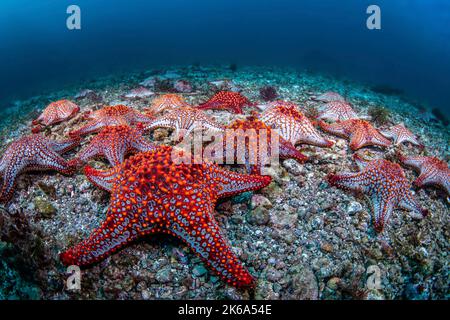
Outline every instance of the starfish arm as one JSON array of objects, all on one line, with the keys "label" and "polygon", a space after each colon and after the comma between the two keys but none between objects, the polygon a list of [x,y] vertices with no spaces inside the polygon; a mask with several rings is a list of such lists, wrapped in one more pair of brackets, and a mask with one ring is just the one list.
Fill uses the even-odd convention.
[{"label": "starfish arm", "polygon": [[403,138],[401,142],[409,142],[414,145],[419,146],[421,146],[422,148],[423,145],[416,137],[412,136],[408,136],[404,138]]},{"label": "starfish arm", "polygon": [[213,208],[210,205],[208,213],[201,216],[196,229],[191,228],[190,223],[172,222],[169,227],[169,231],[181,239],[210,267],[225,281],[232,286],[248,288],[254,286],[254,279],[249,272],[245,269],[231,249],[230,245],[222,235],[212,213]]},{"label": "starfish arm", "polygon": [[357,165],[360,170],[364,170],[368,165],[371,161],[364,158],[359,154],[357,153],[353,155],[353,159]]},{"label": "starfish arm", "polygon": [[175,126],[174,121],[163,116],[163,117],[156,119],[150,122],[145,126],[145,130],[153,130],[157,128],[163,127],[164,128],[172,128],[172,130]]},{"label": "starfish arm", "polygon": [[402,198],[399,203],[399,207],[406,210],[410,211],[413,217],[418,218],[422,218],[428,215],[428,210],[422,208],[418,201],[416,199],[410,191],[407,191],[402,197]]},{"label": "starfish arm", "polygon": [[448,195],[450,196],[450,177],[448,173],[446,173],[448,174],[440,178],[440,185],[443,187],[447,194]]},{"label": "starfish arm", "polygon": [[420,170],[421,166],[426,162],[426,158],[424,157],[418,156],[420,157],[412,157],[404,156],[402,153],[398,152],[397,151],[397,155],[398,157],[400,162],[407,166],[410,166],[416,169],[416,170]]},{"label": "starfish arm", "polygon": [[77,130],[69,132],[69,136],[74,137],[85,135],[95,132],[99,131],[104,125],[103,121],[101,120],[93,120],[89,122],[89,123],[82,127]]},{"label": "starfish arm", "polygon": [[30,161],[29,165],[25,169],[29,171],[36,170],[55,170],[63,174],[70,175],[74,173],[77,162],[75,161],[67,161],[58,154],[50,149],[45,152],[40,152],[33,161]]},{"label": "starfish arm", "polygon": [[139,136],[140,137],[135,137],[131,143],[131,147],[136,150],[140,152],[150,151],[158,149],[157,148],[157,146],[149,142],[144,138]]},{"label": "starfish arm", "polygon": [[44,119],[44,115],[42,112],[39,116],[39,117],[32,121],[33,126],[34,125],[38,125],[40,122],[41,124]]},{"label": "starfish arm", "polygon": [[19,162],[14,165],[10,165],[5,167],[2,178],[2,183],[0,191],[0,202],[5,202],[9,200],[12,196],[14,192],[14,188],[16,181],[17,177],[26,165],[22,161],[20,162]]},{"label": "starfish arm", "polygon": [[351,134],[350,141],[350,149],[354,151],[359,149],[369,144],[370,144],[370,142],[365,136],[363,131],[359,130]]},{"label": "starfish arm", "polygon": [[138,112],[134,112],[131,117],[131,122],[136,123],[138,123],[139,122],[144,124],[149,123],[154,120],[154,118],[150,116],[142,114]]},{"label": "starfish arm", "polygon": [[56,152],[62,154],[74,148],[79,145],[81,141],[81,137],[74,137],[76,138],[67,139],[62,141],[58,141],[50,140],[48,141],[50,148],[54,150]]},{"label": "starfish arm", "polygon": [[221,169],[217,169],[214,174],[220,181],[219,186],[218,197],[226,197],[241,193],[243,192],[257,190],[265,187],[270,184],[271,180],[271,176],[252,175],[242,174],[226,170]]},{"label": "starfish arm", "polygon": [[380,233],[383,231],[386,223],[390,217],[394,208],[394,202],[391,200],[383,198],[380,194],[374,194],[371,198],[373,206],[374,222],[374,227],[377,232]]},{"label": "starfish arm", "polygon": [[280,137],[279,141],[280,145],[279,152],[279,157],[283,159],[293,158],[294,159],[301,163],[305,162],[308,158],[308,157],[303,154],[297,149],[289,142]]},{"label": "starfish arm", "polygon": [[102,189],[111,193],[114,181],[117,177],[121,166],[117,166],[107,170],[98,170],[93,168],[89,166],[85,166],[84,172],[88,180],[93,184]]},{"label": "starfish arm", "polygon": [[77,156],[82,162],[86,162],[91,159],[95,157],[97,157],[104,154],[103,152],[104,150],[100,148],[101,143],[96,139],[98,137],[95,137],[87,147],[80,151],[80,152]]},{"label": "starfish arm", "polygon": [[332,134],[346,138],[350,137],[349,136],[345,129],[345,126],[338,122],[337,123],[329,124],[326,123],[322,121],[319,121],[319,126],[325,131]]},{"label": "starfish arm", "polygon": [[128,149],[125,143],[115,143],[110,146],[104,149],[103,153],[108,160],[108,161],[112,166],[116,166],[120,164],[124,161],[125,155],[127,153]]},{"label": "starfish arm", "polygon": [[330,147],[334,144],[333,142],[322,137],[316,129],[311,125],[308,131],[309,131],[308,134],[302,135],[304,134],[300,134],[300,131],[297,132],[296,136],[296,143],[303,143],[321,147]]},{"label": "starfish arm", "polygon": [[361,173],[356,173],[345,172],[338,174],[330,174],[327,176],[327,180],[330,185],[336,187],[357,192],[364,192],[368,190],[366,185],[364,183],[364,178]]},{"label": "starfish arm", "polygon": [[387,147],[391,146],[392,142],[383,136],[377,131],[376,131],[370,139],[370,143],[371,142],[376,145],[383,147]]},{"label": "starfish arm", "polygon": [[124,246],[134,241],[140,236],[151,233],[154,231],[151,227],[145,226],[139,221],[131,223],[129,214],[118,218],[109,211],[105,220],[99,228],[93,231],[89,237],[75,246],[60,254],[61,262],[65,265],[87,266],[98,262],[104,259],[108,256],[114,253]]},{"label": "starfish arm", "polygon": [[[386,130],[380,131],[380,135],[381,134],[385,137],[390,139],[394,139],[395,137],[395,135],[393,131],[389,129],[390,130]],[[397,141],[394,142],[397,144]]]}]

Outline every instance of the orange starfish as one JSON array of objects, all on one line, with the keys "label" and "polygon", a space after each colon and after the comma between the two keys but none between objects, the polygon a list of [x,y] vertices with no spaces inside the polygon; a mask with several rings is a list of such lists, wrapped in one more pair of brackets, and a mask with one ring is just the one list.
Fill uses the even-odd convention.
[{"label": "orange starfish", "polygon": [[159,113],[166,110],[170,110],[181,107],[189,106],[189,104],[187,104],[182,96],[177,94],[164,94],[154,99],[150,108],[145,108],[146,113],[152,115]]},{"label": "orange starfish", "polygon": [[54,102],[50,103],[44,110],[40,116],[35,120],[31,123],[36,126],[40,124],[47,126],[55,124],[69,119],[75,116],[80,110],[79,106],[72,102],[68,100],[61,100]]},{"label": "orange starfish", "polygon": [[439,186],[443,188],[450,197],[450,170],[446,162],[435,157],[429,156],[425,156],[407,157],[398,152],[398,157],[401,163],[407,166],[413,167],[420,172],[419,176],[414,182],[415,186],[422,187],[432,185]]},{"label": "orange starfish", "polygon": [[229,91],[220,91],[204,103],[199,105],[197,108],[202,109],[227,109],[235,113],[242,114],[243,112],[242,107],[247,105],[248,106],[253,106],[254,104],[249,101],[246,97],[237,92]]},{"label": "orange starfish", "polygon": [[361,171],[357,173],[346,172],[339,174],[332,174],[327,177],[329,184],[340,188],[364,193],[372,200],[375,224],[375,231],[382,232],[389,218],[396,207],[411,211],[412,216],[419,219],[428,215],[428,211],[422,208],[415,198],[410,189],[410,184],[406,177],[404,172],[399,165],[383,159],[368,161],[356,154],[353,157]]},{"label": "orange starfish", "polygon": [[139,122],[135,128],[126,125],[124,126],[109,126],[102,129],[99,134],[92,139],[88,146],[79,153],[77,158],[82,162],[87,162],[89,159],[100,156],[105,156],[111,165],[115,166],[123,162],[126,154],[131,152],[140,151],[149,151],[155,149],[156,146],[147,141],[142,137],[143,129],[143,125]]},{"label": "orange starfish", "polygon": [[395,139],[394,140],[394,145],[398,145],[405,142],[409,142],[422,148],[424,147],[417,139],[411,131],[406,128],[403,124],[399,124],[397,125],[392,127],[388,130],[382,131],[380,133],[387,138]]},{"label": "orange starfish", "polygon": [[332,124],[328,124],[322,121],[319,122],[320,127],[327,132],[336,135],[349,139],[350,139],[350,147],[352,150],[356,150],[366,146],[372,146],[389,147],[391,144],[391,142],[383,136],[368,122],[364,120],[358,119],[351,119],[347,120],[338,122]]},{"label": "orange starfish", "polygon": [[355,111],[352,108],[350,104],[344,101],[333,101],[329,102],[322,106],[323,110],[319,115],[318,119],[333,121],[339,121],[359,118]]},{"label": "orange starfish", "polygon": [[[245,164],[248,172],[260,175],[262,167],[268,164],[276,157],[283,159],[292,158],[302,163],[309,159],[298,150],[288,141],[284,139],[275,131],[258,119],[249,116],[246,120],[235,120],[233,123],[226,127],[224,136],[219,138],[223,139],[214,143],[223,144],[222,154],[205,154],[210,151],[204,153],[206,158],[221,162],[226,158],[226,163]],[[274,143],[278,143],[278,150],[271,150],[276,147]],[[206,150],[217,151],[213,148],[205,149]],[[279,140],[277,142],[271,139]]]},{"label": "orange starfish", "polygon": [[191,107],[182,107],[169,111],[168,113],[148,123],[145,129],[150,130],[160,127],[170,128],[175,130],[175,135],[177,139],[182,139],[196,129],[204,129],[219,132],[223,131],[224,127],[216,122],[202,111]]},{"label": "orange starfish", "polygon": [[254,279],[241,263],[233,252],[228,242],[221,232],[214,216],[214,207],[218,199],[249,191],[261,189],[271,182],[270,176],[247,175],[225,170],[214,164],[207,163],[197,164],[174,163],[175,150],[167,146],[163,146],[151,152],[140,153],[127,159],[124,163],[108,171],[99,171],[87,166],[85,172],[88,178],[95,184],[111,192],[111,199],[106,219],[100,227],[92,232],[90,237],[59,255],[63,264],[85,266],[101,261],[124,246],[148,235],[160,233],[176,236],[185,242],[192,250],[199,257],[227,283],[233,286],[246,288],[255,286]]},{"label": "orange starfish", "polygon": [[123,105],[117,105],[115,106],[107,106],[92,113],[87,116],[91,120],[88,124],[77,130],[69,133],[70,136],[76,136],[85,135],[91,133],[99,132],[102,128],[107,126],[126,125],[131,125],[135,124],[139,122],[143,123],[147,123],[154,119],[149,116],[143,115],[136,110],[130,107]]},{"label": "orange starfish", "polygon": [[323,147],[331,147],[334,142],[324,139],[314,127],[311,122],[298,108],[295,104],[288,102],[278,101],[270,106],[272,106],[261,114],[259,118],[265,123],[278,131],[282,137],[293,145],[300,144],[308,144]]}]

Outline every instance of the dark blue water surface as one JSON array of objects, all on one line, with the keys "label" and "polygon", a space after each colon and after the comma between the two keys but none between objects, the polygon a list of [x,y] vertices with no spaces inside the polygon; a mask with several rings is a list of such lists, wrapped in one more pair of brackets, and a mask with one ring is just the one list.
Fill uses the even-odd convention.
[{"label": "dark blue water surface", "polygon": [[[259,0],[17,0],[0,0],[0,106],[5,108],[12,99],[20,99],[103,75],[124,71],[140,70],[164,64],[219,63],[236,63],[240,65],[287,65],[331,74],[377,85],[385,85],[402,90],[411,98],[445,110],[450,103],[450,0],[444,0]],[[71,3],[81,7],[82,31],[69,31],[66,27],[66,9]],[[382,13],[382,30],[371,30],[366,29],[366,8],[371,4],[380,5]]]}]

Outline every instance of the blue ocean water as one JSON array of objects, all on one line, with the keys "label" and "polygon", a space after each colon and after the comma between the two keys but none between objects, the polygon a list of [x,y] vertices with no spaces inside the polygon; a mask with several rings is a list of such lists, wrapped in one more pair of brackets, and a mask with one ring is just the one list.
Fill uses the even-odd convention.
[{"label": "blue ocean water", "polygon": [[[161,65],[201,63],[235,63],[239,65],[286,65],[394,88],[404,91],[407,96],[433,107],[448,111],[450,98],[450,0],[348,0],[344,1],[326,0],[113,0],[1,0],[0,5],[0,108],[7,107],[10,101],[24,98],[100,76],[123,71],[133,71]],[[366,25],[366,7],[376,3],[381,9],[381,30],[367,30]],[[81,30],[67,30],[66,25],[66,9],[73,3],[81,8]]]}]

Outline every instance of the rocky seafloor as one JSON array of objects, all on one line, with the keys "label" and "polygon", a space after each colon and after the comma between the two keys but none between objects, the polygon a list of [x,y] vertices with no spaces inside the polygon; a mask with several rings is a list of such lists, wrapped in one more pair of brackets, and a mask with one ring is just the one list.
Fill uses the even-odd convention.
[{"label": "rocky seafloor", "polygon": [[[65,288],[66,268],[60,263],[58,254],[87,236],[105,217],[109,195],[90,184],[81,172],[69,177],[54,173],[34,173],[21,175],[12,201],[0,207],[0,299],[319,299],[447,299],[449,295],[449,201],[444,192],[433,188],[416,190],[416,195],[422,206],[430,210],[431,216],[419,221],[412,219],[406,212],[395,210],[384,232],[379,236],[373,229],[370,201],[328,186],[324,178],[328,173],[355,170],[347,141],[324,133],[325,137],[337,142],[331,149],[302,146],[310,160],[302,165],[293,160],[282,161],[280,165],[269,169],[274,181],[264,189],[221,201],[216,208],[216,218],[238,257],[258,281],[254,292],[241,291],[223,284],[181,241],[163,236],[154,236],[124,249],[91,268],[82,270],[81,291],[70,291]],[[313,112],[316,104],[311,97],[327,91],[335,91],[343,95],[361,116],[372,118],[382,106],[383,118],[375,119],[378,129],[402,122],[427,145],[424,151],[412,146],[402,146],[403,153],[435,155],[448,161],[450,133],[445,121],[423,107],[391,92],[340,79],[289,69],[241,67],[237,68],[190,66],[133,73],[97,79],[75,87],[17,102],[10,108],[0,111],[1,153],[10,141],[30,132],[31,123],[49,102],[64,98],[72,100],[81,106],[81,111],[97,109],[104,105],[125,104],[141,110],[150,104],[152,97],[137,99],[123,97],[146,78],[150,84],[154,76],[160,85],[151,89],[156,92],[167,90],[176,79],[186,80],[193,89],[182,95],[193,105],[207,100],[215,90],[222,88],[240,91],[252,101],[263,103],[259,90],[265,86],[274,86],[280,99],[294,102]],[[45,134],[56,139],[63,139],[67,133],[83,123],[81,113],[74,118],[45,130]],[[226,111],[207,110],[219,122],[226,124],[240,116]],[[147,137],[156,143],[171,143],[168,130],[158,129]],[[380,272],[381,288],[366,286],[372,273],[372,266],[377,266]],[[376,156],[394,157],[396,146],[386,150],[368,148]],[[412,170],[404,169],[411,182],[417,175]],[[71,159],[79,148],[64,156]],[[255,109],[245,108],[246,115]],[[93,90],[83,94],[78,94],[85,89]]]}]

